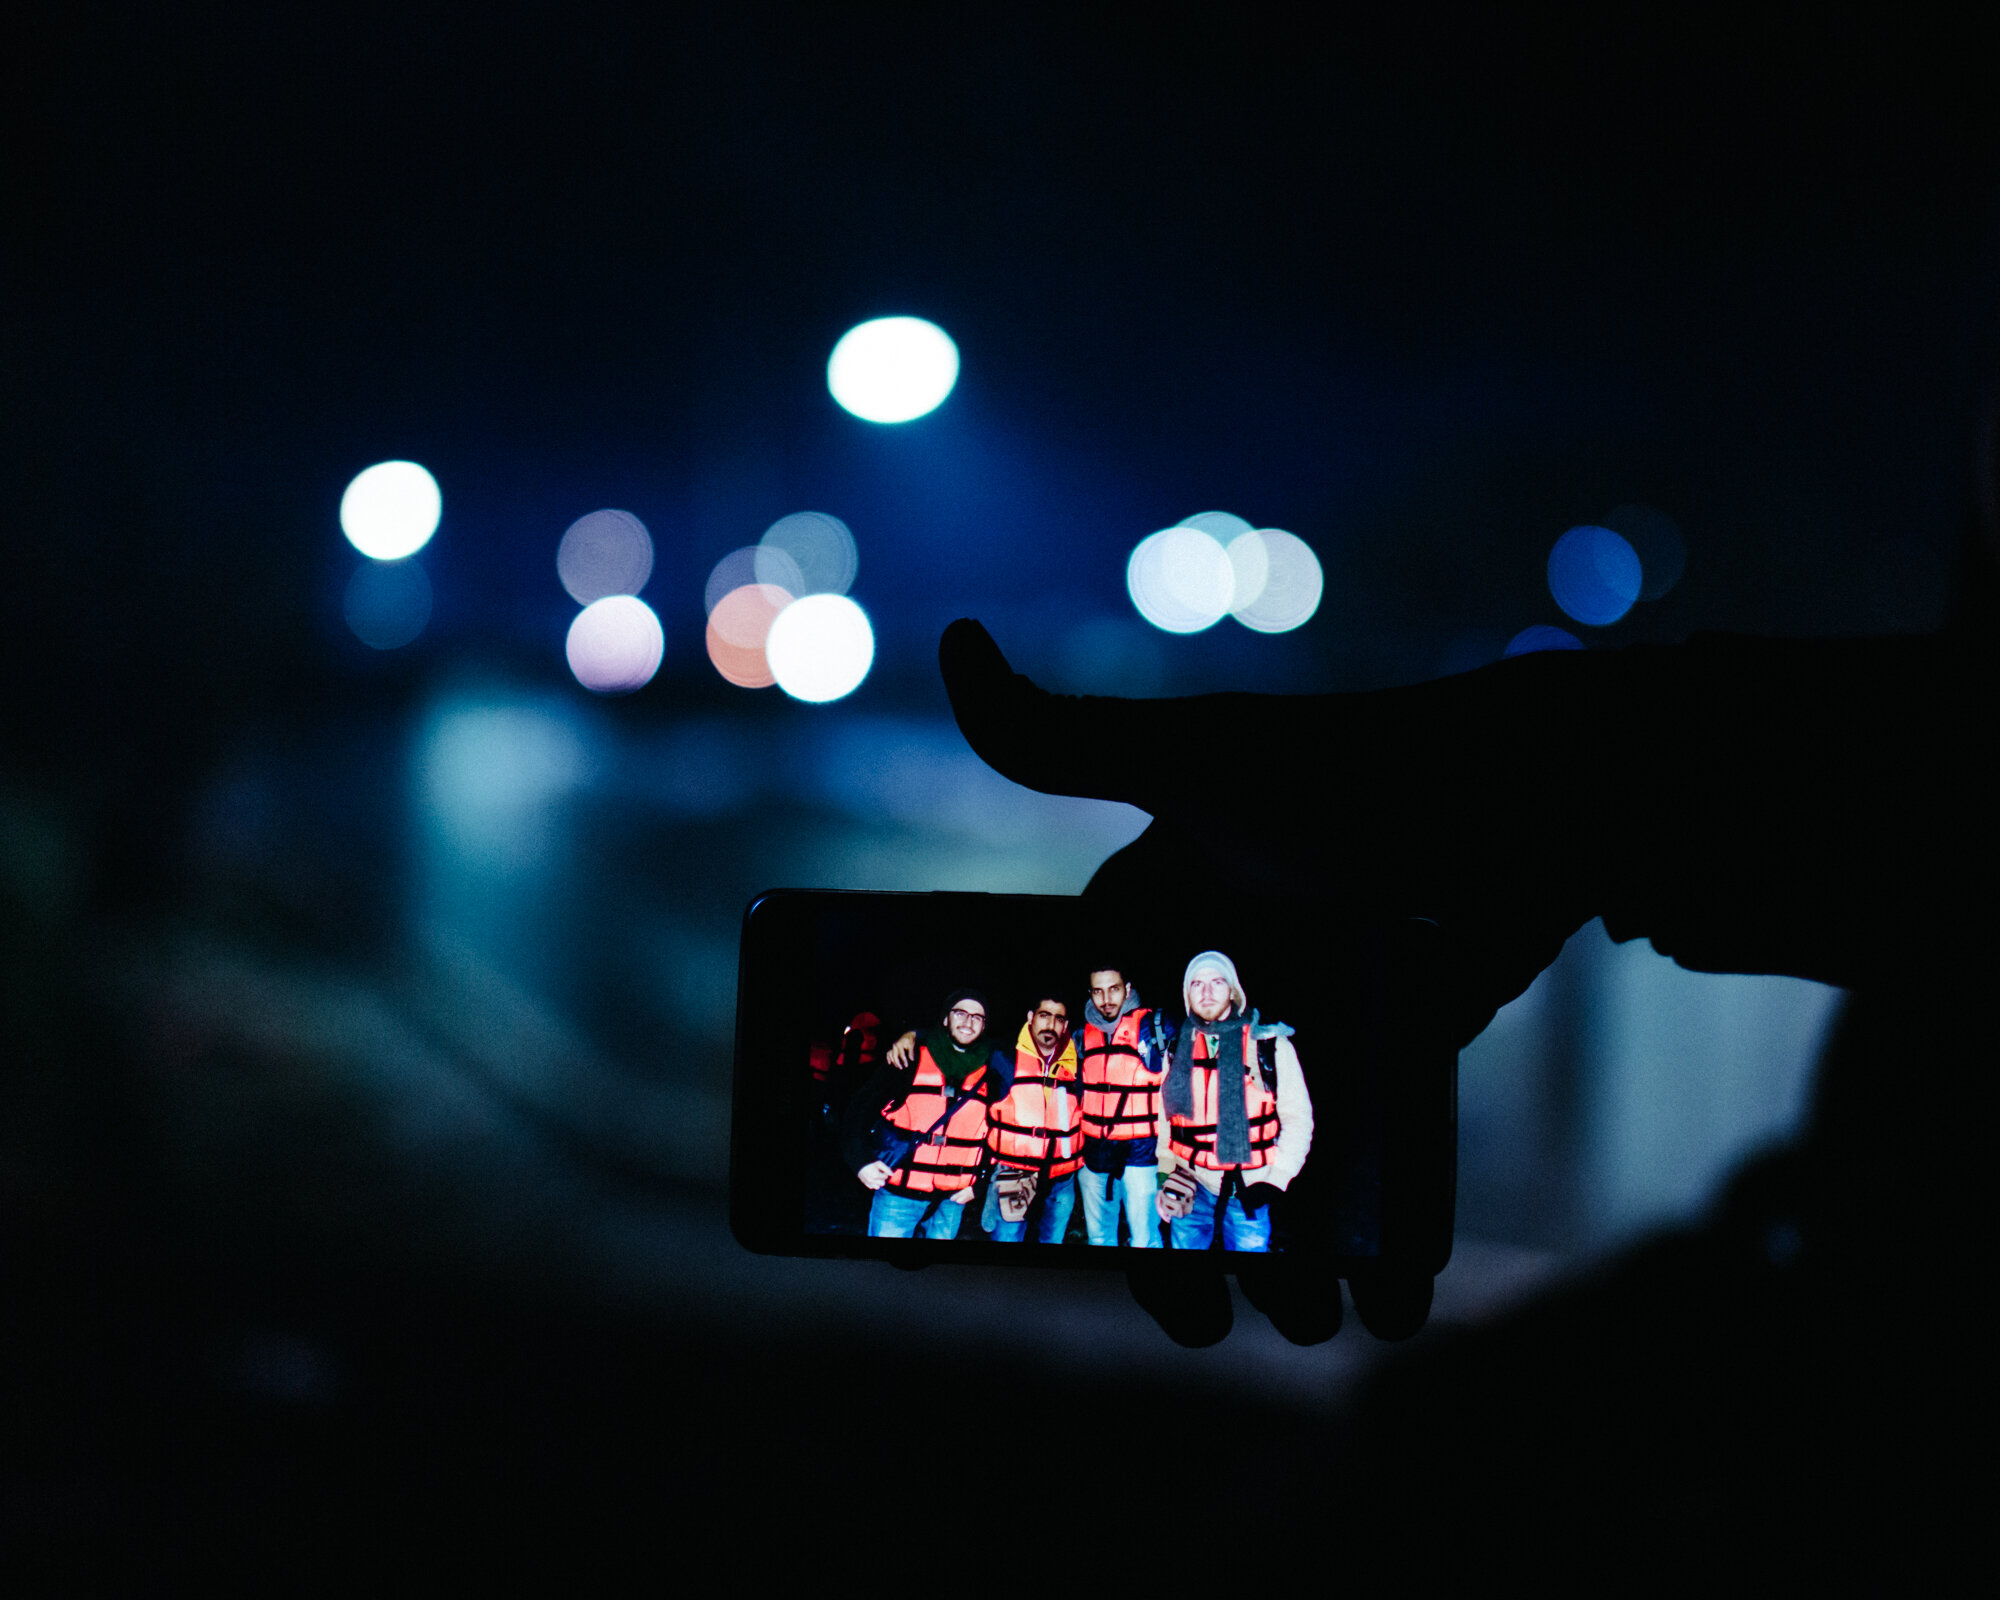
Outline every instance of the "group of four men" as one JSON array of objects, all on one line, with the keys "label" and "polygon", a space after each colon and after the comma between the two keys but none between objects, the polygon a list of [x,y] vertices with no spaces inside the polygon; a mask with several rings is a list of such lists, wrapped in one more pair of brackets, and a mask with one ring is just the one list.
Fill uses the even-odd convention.
[{"label": "group of four men", "polygon": [[1066,1000],[1052,993],[1037,997],[1010,1052],[992,1040],[985,996],[965,988],[948,997],[939,1027],[903,1034],[887,1052],[884,1074],[863,1091],[851,1154],[859,1181],[873,1193],[867,1228],[870,1236],[955,1239],[983,1176],[987,1181],[980,1225],[995,1242],[1021,1242],[1037,1210],[1036,1235],[1044,1243],[1062,1243],[1080,1195],[1089,1244],[1208,1250],[1268,1251],[1272,1243],[1271,1199],[1298,1175],[1312,1146],[1312,1106],[1287,1024],[1266,1022],[1250,1007],[1231,958],[1209,950],[1190,961],[1182,983],[1186,1020],[1178,1027],[1143,1002],[1121,968],[1093,969],[1081,1028],[1073,1028]]}]

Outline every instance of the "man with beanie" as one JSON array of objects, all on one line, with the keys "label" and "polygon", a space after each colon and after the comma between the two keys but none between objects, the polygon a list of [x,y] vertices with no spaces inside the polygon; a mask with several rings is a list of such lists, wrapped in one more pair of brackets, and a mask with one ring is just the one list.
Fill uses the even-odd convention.
[{"label": "man with beanie", "polygon": [[1156,1207],[1158,1144],[1158,1090],[1166,1075],[1173,1045],[1171,1032],[1157,1011],[1143,1005],[1122,969],[1106,967],[1089,972],[1090,995],[1078,1049],[1082,1105],[1083,1171],[1077,1179],[1091,1245],[1118,1245],[1121,1213],[1133,1248],[1161,1248],[1160,1217]]},{"label": "man with beanie", "polygon": [[1011,1088],[1011,1064],[985,1041],[988,1005],[977,990],[959,989],[947,998],[939,1026],[906,1036],[910,1050],[892,1050],[890,1060],[855,1099],[846,1151],[860,1182],[873,1193],[868,1223],[870,1237],[955,1239],[987,1157],[987,1107]]},{"label": "man with beanie", "polygon": [[1313,1128],[1312,1107],[1287,1024],[1263,1022],[1249,1004],[1232,960],[1218,951],[1198,954],[1186,968],[1182,990],[1187,1013],[1159,1099],[1160,1190],[1157,1210],[1169,1224],[1172,1248],[1202,1250],[1212,1247],[1219,1222],[1224,1250],[1268,1252],[1272,1237],[1271,1200],[1298,1175],[1310,1150]]}]

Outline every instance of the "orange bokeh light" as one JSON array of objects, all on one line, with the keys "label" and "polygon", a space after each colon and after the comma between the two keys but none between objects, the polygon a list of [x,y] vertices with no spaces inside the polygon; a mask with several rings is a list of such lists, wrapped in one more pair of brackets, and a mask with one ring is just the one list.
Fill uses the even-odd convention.
[{"label": "orange bokeh light", "polygon": [[774,619],[795,597],[778,585],[750,583],[730,591],[716,605],[709,618],[705,643],[711,663],[725,680],[740,687],[759,688],[772,686],[776,681],[766,658],[765,645]]}]

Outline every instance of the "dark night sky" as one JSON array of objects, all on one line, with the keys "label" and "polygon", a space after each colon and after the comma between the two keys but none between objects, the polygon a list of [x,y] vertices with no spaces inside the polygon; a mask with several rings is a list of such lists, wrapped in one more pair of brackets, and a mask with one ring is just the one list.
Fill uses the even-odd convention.
[{"label": "dark night sky", "polygon": [[[649,520],[662,548],[649,594],[669,626],[669,670],[634,706],[707,690],[693,598],[710,563],[784,511],[817,504],[854,524],[882,647],[881,692],[923,696],[936,626],[975,610],[1033,667],[1042,637],[1077,617],[1125,615],[1121,561],[1137,536],[1218,503],[1307,536],[1328,563],[1327,605],[1298,639],[1256,640],[1231,627],[1180,646],[1164,688],[1351,686],[1428,675],[1459,638],[1554,620],[1540,565],[1552,536],[1627,499],[1661,504],[1688,531],[1689,580],[1606,637],[1674,637],[1701,626],[1826,633],[1926,626],[1941,606],[1958,501],[1958,436],[1997,149],[1982,35],[1848,22],[1690,34],[1674,19],[1404,17],[1326,27],[1317,11],[1155,10],[1142,31],[1121,16],[1003,7],[729,7],[640,21],[591,7],[170,12],[86,5],[41,14],[13,71],[9,355],[15,572],[6,624],[9,671],[33,713],[22,760],[89,763],[106,724],[212,728],[274,700],[365,694],[384,670],[340,631],[337,598],[352,562],[332,517],[347,476],[384,455],[423,459],[446,486],[433,631],[392,674],[473,649],[552,668],[568,608],[549,571],[554,538],[583,509],[624,504]],[[966,376],[945,410],[904,430],[871,430],[834,409],[821,381],[826,350],[853,321],[898,309],[933,316],[960,341]]]}]

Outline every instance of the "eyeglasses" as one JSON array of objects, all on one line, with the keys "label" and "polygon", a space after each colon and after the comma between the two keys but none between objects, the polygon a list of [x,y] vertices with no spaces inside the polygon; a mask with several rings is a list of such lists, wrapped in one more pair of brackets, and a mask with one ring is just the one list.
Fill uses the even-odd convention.
[{"label": "eyeglasses", "polygon": [[960,1008],[953,1008],[949,1013],[950,1020],[957,1023],[983,1023],[985,1019],[983,1011],[978,1012],[970,1011]]}]

